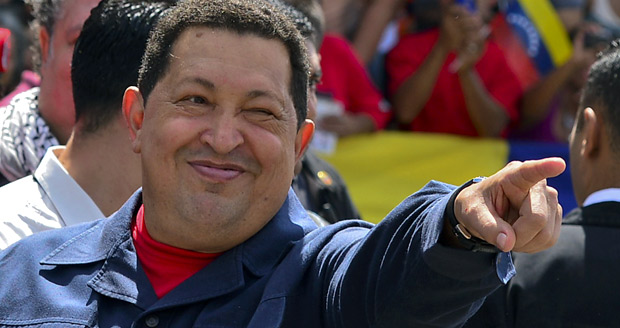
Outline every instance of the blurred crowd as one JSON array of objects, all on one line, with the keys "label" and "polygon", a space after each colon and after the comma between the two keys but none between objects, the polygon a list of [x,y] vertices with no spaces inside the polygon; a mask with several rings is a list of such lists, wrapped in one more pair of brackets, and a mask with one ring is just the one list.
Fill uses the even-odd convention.
[{"label": "blurred crowd", "polygon": [[29,32],[29,24],[32,20],[31,11],[22,0],[4,0],[0,2],[0,27],[10,31],[10,34],[6,34],[10,42],[10,49],[8,44],[2,48],[7,51],[2,51],[3,57],[3,63],[0,75],[0,94],[3,98],[0,105],[5,107],[12,96],[21,91],[27,90],[31,86],[39,85],[38,76],[34,72],[31,49],[32,38]]},{"label": "blurred crowd", "polygon": [[[443,0],[333,0],[321,2],[324,15],[324,33],[319,51],[323,74],[317,88],[319,99],[317,123],[319,131],[315,146],[328,151],[333,140],[339,137],[385,129],[395,129],[474,136],[565,142],[572,124],[587,70],[598,52],[611,40],[620,35],[620,3],[607,0],[549,0],[573,45],[570,57],[545,72],[533,72],[527,58],[516,58],[505,33],[506,16],[502,8],[508,6],[512,0],[471,0],[465,1]],[[0,4],[0,27],[9,29],[11,42],[8,64],[0,76],[0,106],[6,106],[15,94],[39,84],[38,70],[30,49],[33,39],[29,30],[32,8],[20,0],[2,0]]]},{"label": "blurred crowd", "polygon": [[[578,205],[585,207],[613,201],[612,209],[602,208],[602,226],[620,203],[617,171],[618,153],[617,74],[620,68],[620,38],[620,0],[286,0],[287,5],[274,3],[288,15],[304,38],[288,60],[301,62],[307,53],[310,72],[306,91],[304,63],[293,63],[292,90],[304,95],[293,99],[296,111],[303,112],[307,99],[307,117],[317,125],[298,119],[295,137],[295,168],[276,156],[263,167],[285,192],[291,185],[304,208],[318,226],[361,217],[337,171],[314,152],[333,152],[339,138],[390,130],[456,135],[469,138],[488,138],[547,142],[569,146]],[[143,148],[158,149],[172,135],[202,136],[203,132],[183,131],[183,125],[161,124],[158,128],[142,129],[146,100],[159,79],[176,74],[161,73],[172,66],[148,66],[162,57],[175,57],[171,52],[146,43],[152,27],[177,1],[169,0],[140,1],[140,5],[122,5],[122,1],[76,0],[0,0],[0,187],[0,207],[5,220],[0,239],[7,246],[35,232],[59,228],[114,215],[122,204],[150,177],[172,195],[171,185],[185,186],[163,170],[143,173],[144,163],[166,166],[166,160],[138,160]],[[519,212],[501,197],[493,209],[522,217],[520,206],[538,209],[531,184],[519,200]],[[461,228],[453,208],[438,211],[442,219],[454,217],[450,231],[473,244],[483,240]],[[200,169],[217,171],[222,181],[235,179],[239,167],[199,162]],[[240,109],[260,123],[281,117],[258,106]],[[559,174],[565,163],[550,159],[554,172],[532,180],[555,199],[558,195],[539,180]],[[218,59],[229,60],[238,52],[237,36],[224,33],[230,53],[217,54]],[[201,43],[192,48],[184,38],[182,50],[202,59],[208,47]],[[208,97],[182,96],[176,101],[199,107],[210,103]],[[142,208],[136,216],[131,238],[140,237],[144,216]],[[218,144],[224,154],[243,142],[232,133],[231,142]],[[280,149],[257,136],[250,136],[266,153]],[[208,80],[192,79],[210,91],[218,89]],[[205,214],[189,200],[178,207]],[[562,212],[556,201],[550,207],[559,224]],[[446,230],[448,225],[436,220],[418,220]],[[225,89],[224,95],[253,95],[261,91],[233,92]],[[220,120],[203,120],[219,132]],[[155,33],[148,43],[165,42],[165,38]],[[500,250],[485,242],[482,246],[494,255]],[[581,209],[568,216],[581,223]],[[175,80],[167,80],[160,89],[173,88]],[[111,12],[125,12],[117,17],[102,9],[109,5]],[[262,204],[270,198],[268,194],[252,204]],[[225,69],[213,76],[229,78]],[[151,140],[139,134],[151,132],[156,138]],[[447,261],[454,268],[460,263],[451,258]],[[281,173],[279,168],[287,169],[291,179]],[[156,293],[166,295],[173,287]],[[492,315],[504,311],[490,308]],[[159,100],[166,106],[177,103]],[[602,52],[611,44],[615,50]],[[556,238],[561,227],[552,230]],[[230,202],[230,209],[241,206]]]}]

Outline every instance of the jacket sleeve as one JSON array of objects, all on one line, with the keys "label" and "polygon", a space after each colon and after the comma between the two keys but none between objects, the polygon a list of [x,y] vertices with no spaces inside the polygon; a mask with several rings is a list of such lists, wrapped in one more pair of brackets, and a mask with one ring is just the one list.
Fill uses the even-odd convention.
[{"label": "jacket sleeve", "polygon": [[459,327],[479,308],[485,297],[510,278],[515,273],[509,253],[490,254],[469,252],[465,250],[446,247],[437,242],[442,229],[444,214],[448,201],[455,187],[432,181],[421,190],[404,201],[379,224],[371,229],[353,228],[341,230],[324,248],[318,259],[328,267],[326,276],[326,325],[334,327]]}]

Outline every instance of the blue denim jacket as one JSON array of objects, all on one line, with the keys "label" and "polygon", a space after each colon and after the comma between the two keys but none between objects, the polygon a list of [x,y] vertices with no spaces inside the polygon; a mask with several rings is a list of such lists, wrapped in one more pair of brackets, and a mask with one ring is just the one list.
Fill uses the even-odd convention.
[{"label": "blue denim jacket", "polygon": [[477,310],[483,298],[514,273],[509,253],[483,254],[448,248],[436,243],[443,224],[444,209],[454,186],[433,182],[404,201],[377,226],[361,221],[346,221],[318,229],[308,217],[292,191],[275,217],[257,234],[242,244],[224,253],[213,262],[159,300],[138,261],[130,233],[131,221],[141,203],[141,191],[137,192],[120,210],[109,218],[82,225],[39,233],[17,243],[0,253],[0,327],[344,327],[451,327],[460,325]]}]

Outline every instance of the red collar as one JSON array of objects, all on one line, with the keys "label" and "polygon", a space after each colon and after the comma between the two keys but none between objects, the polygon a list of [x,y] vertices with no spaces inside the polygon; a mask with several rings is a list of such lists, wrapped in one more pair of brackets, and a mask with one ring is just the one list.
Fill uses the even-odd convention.
[{"label": "red collar", "polygon": [[222,253],[202,253],[174,247],[154,240],[148,233],[144,218],[144,204],[140,208],[132,225],[132,235],[137,254],[140,262],[158,297],[162,297],[184,281],[205,267],[218,257]]}]

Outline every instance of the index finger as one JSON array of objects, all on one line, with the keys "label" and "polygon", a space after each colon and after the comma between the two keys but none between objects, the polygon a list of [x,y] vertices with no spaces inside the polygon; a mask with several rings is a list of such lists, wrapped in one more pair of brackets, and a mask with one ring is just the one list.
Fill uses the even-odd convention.
[{"label": "index finger", "polygon": [[532,160],[526,161],[518,165],[513,166],[512,171],[509,171],[507,178],[511,183],[522,191],[526,192],[540,181],[549,178],[557,176],[563,172],[566,166],[566,165],[563,159],[555,157],[536,160]]}]

